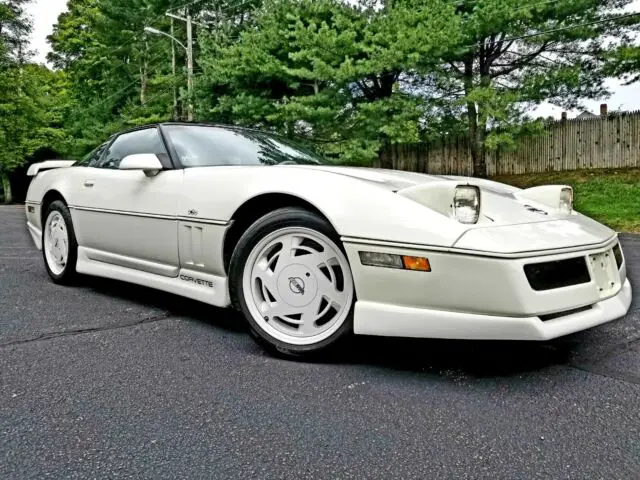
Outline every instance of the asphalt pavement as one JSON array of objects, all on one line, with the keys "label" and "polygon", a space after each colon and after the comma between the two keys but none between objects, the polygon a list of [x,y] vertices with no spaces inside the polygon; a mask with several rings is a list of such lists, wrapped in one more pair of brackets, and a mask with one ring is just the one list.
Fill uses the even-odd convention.
[{"label": "asphalt pavement", "polygon": [[[625,318],[588,331],[545,343],[481,342],[356,338],[327,361],[316,363],[285,361],[266,354],[252,341],[238,315],[143,287],[84,276],[76,287],[57,286],[48,279],[40,252],[33,246],[24,223],[23,206],[0,207],[0,479],[65,478],[121,478],[154,479],[192,478],[251,479],[353,478],[640,479],[640,292]],[[622,235],[632,284],[640,286],[640,236]]]}]

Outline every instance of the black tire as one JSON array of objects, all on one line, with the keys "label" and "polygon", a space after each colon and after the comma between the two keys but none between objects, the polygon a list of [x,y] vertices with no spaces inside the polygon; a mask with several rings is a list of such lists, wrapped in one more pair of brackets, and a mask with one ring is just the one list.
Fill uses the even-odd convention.
[{"label": "black tire", "polygon": [[[73,284],[77,277],[76,267],[78,246],[69,209],[63,201],[59,200],[55,200],[46,207],[45,215],[43,216],[42,235],[42,248],[45,267],[50,277],[56,284],[69,285]],[[67,233],[68,247],[68,254],[66,264],[62,272],[58,273],[52,271],[47,260],[47,250],[45,247],[45,240],[47,220],[53,212],[59,212],[65,223]]]},{"label": "black tire", "polygon": [[229,288],[232,303],[235,308],[240,311],[248,322],[251,335],[260,345],[273,354],[292,359],[315,359],[333,349],[349,337],[353,330],[353,314],[355,302],[355,290],[353,294],[353,300],[348,314],[342,325],[329,337],[317,343],[306,345],[295,345],[284,342],[271,336],[257,324],[246,303],[243,282],[244,270],[249,256],[260,240],[274,231],[289,227],[302,227],[311,229],[325,236],[338,246],[346,258],[346,253],[339,236],[328,222],[318,215],[302,208],[294,207],[286,207],[271,212],[262,217],[249,227],[240,239],[232,255],[230,263]]}]

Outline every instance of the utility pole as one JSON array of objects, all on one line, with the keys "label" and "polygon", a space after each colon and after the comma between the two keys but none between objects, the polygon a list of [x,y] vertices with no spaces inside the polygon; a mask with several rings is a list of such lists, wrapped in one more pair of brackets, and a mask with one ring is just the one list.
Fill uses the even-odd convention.
[{"label": "utility pole", "polygon": [[188,80],[188,121],[191,122],[194,118],[193,95],[193,49],[192,26],[192,20],[188,7],[186,11],[187,33],[187,58]]},{"label": "utility pole", "polygon": [[177,88],[175,84],[176,78],[176,59],[175,40],[173,39],[174,35],[174,20],[175,19],[171,18],[171,34],[172,40],[171,44],[172,48],[172,71],[173,77],[172,81],[174,82],[173,93],[173,120],[178,120],[178,107],[177,92]]},{"label": "utility pole", "polygon": [[[193,23],[194,23],[188,8],[185,10],[186,18],[181,17],[169,12],[165,14],[171,18],[186,22],[187,36],[187,44],[183,45],[179,42],[186,50],[187,58],[188,82],[188,111],[187,115],[188,121],[193,121],[194,117],[193,94],[194,87],[193,78],[193,64],[194,60],[193,49]],[[164,34],[154,29],[147,29],[148,31],[152,30],[156,33]],[[167,36],[169,35],[165,34],[163,35]]]},{"label": "utility pole", "polygon": [[[145,27],[143,31],[150,33],[167,37],[172,40],[172,67],[175,80],[176,67],[175,43],[177,43],[186,50],[188,77],[188,100],[187,117],[188,121],[194,121],[194,104],[193,100],[194,94],[194,71],[193,67],[194,63],[193,44],[193,23],[198,23],[193,21],[190,12],[186,9],[186,18],[181,17],[169,12],[165,14],[171,18],[171,32],[170,34],[151,27]],[[187,36],[187,44],[185,45],[174,37],[174,19],[186,22]],[[174,88],[174,119],[177,115],[177,97],[175,87]]]}]

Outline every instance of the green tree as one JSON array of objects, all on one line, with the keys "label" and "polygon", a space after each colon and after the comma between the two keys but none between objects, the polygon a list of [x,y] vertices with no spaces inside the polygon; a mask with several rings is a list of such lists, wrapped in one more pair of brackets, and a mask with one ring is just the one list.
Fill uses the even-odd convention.
[{"label": "green tree", "polygon": [[[150,36],[143,31],[148,25],[168,32],[170,21],[164,14],[167,9],[182,2],[175,0],[69,0],[68,11],[61,14],[49,40],[53,48],[48,58],[56,68],[64,70],[71,80],[72,106],[65,125],[75,139],[72,149],[73,156],[82,155],[109,134],[129,125],[169,119],[172,115],[171,91],[184,77],[176,78],[171,74],[171,43],[165,38]],[[184,26],[176,25],[176,37],[184,36]],[[179,48],[177,62],[184,65],[184,55]],[[180,67],[178,74],[183,75]]]},{"label": "green tree", "polygon": [[457,103],[465,112],[475,176],[486,176],[485,150],[512,141],[514,133],[521,131],[527,120],[525,114],[533,105],[548,101],[569,108],[576,107],[581,99],[599,97],[605,94],[603,62],[607,51],[607,35],[624,38],[638,18],[615,22],[616,12],[631,0],[464,0],[458,3],[457,15],[462,23],[463,40],[461,46],[451,50],[438,70],[438,75],[425,79],[425,84],[437,91],[452,104]]},{"label": "green tree", "polygon": [[26,48],[31,29],[31,25],[24,9],[27,0],[0,0],[0,141],[3,146],[3,151],[0,155],[0,180],[4,193],[5,203],[9,203],[11,199],[11,187],[8,174],[24,161],[24,157],[15,157],[10,154],[14,143],[11,134],[11,128],[22,120],[22,112],[17,104],[23,92],[21,66],[28,57],[29,53]]},{"label": "green tree", "polygon": [[0,87],[0,144],[4,146],[0,151],[0,175],[4,192],[4,203],[11,203],[12,197],[8,174],[16,168],[23,165],[26,158],[41,148],[49,147],[54,150],[63,150],[67,140],[65,131],[61,127],[66,109],[67,83],[64,73],[51,71],[44,66],[32,64],[27,64],[9,70],[1,77],[5,84]]},{"label": "green tree", "polygon": [[32,0],[0,0],[0,67],[6,67],[9,62],[17,63],[24,62],[29,55],[28,48],[29,38],[32,28],[31,23],[26,13],[24,7]]},{"label": "green tree", "polygon": [[[184,49],[176,44],[176,75],[173,74],[172,64],[171,41],[166,37],[145,33],[145,26],[170,33],[172,20],[164,14],[169,10],[178,15],[186,14],[180,6],[188,5],[189,12],[200,25],[208,21],[220,23],[219,13],[231,9],[240,23],[247,19],[242,17],[251,5],[260,2],[215,0],[199,2],[187,2],[179,0],[68,0],[68,10],[60,16],[49,39],[53,50],[48,58],[56,68],[65,70],[71,82],[71,107],[65,125],[74,139],[70,153],[76,158],[92,148],[109,134],[129,126],[185,117],[187,99],[186,86],[186,57]],[[176,19],[173,26],[175,37],[186,43],[186,23]],[[195,38],[198,32],[194,29]]]},{"label": "green tree", "polygon": [[614,77],[619,77],[623,79],[627,85],[640,81],[640,47],[634,44],[625,43],[609,53],[608,62],[605,71],[610,75]]},{"label": "green tree", "polygon": [[[171,72],[171,40],[143,33],[146,26],[169,32],[170,21],[165,12],[185,4],[198,23],[195,32],[197,113],[199,119],[258,126],[313,141],[319,149],[353,163],[368,162],[392,144],[416,142],[445,131],[451,134],[464,131],[470,135],[475,176],[486,176],[485,150],[511,144],[518,134],[541,127],[525,115],[533,106],[547,100],[570,109],[583,99],[605,95],[603,81],[607,72],[603,67],[613,48],[609,36],[626,42],[638,19],[617,20],[614,13],[632,0],[361,0],[353,3],[340,0],[215,0],[188,3],[184,0],[69,0],[69,10],[61,16],[50,39],[53,49],[49,60],[67,75],[69,94],[64,97],[64,128],[73,140],[65,143],[71,155],[78,156],[121,127],[176,118],[186,99],[185,50],[176,47],[177,75]],[[175,36],[186,42],[185,23],[175,20]],[[382,166],[390,166],[385,155],[380,156]],[[180,85],[176,99],[172,92]]]},{"label": "green tree", "polygon": [[204,104],[213,104],[209,118],[274,129],[291,136],[303,136],[316,142],[327,152],[340,154],[343,161],[356,162],[372,159],[386,143],[417,142],[430,109],[424,97],[413,91],[407,80],[419,69],[429,68],[459,37],[455,12],[450,2],[435,0],[424,2],[402,2],[380,9],[366,2],[354,7],[337,0],[270,0],[253,15],[251,25],[240,33],[237,41],[219,34],[201,35],[201,64],[203,71],[200,94]]}]

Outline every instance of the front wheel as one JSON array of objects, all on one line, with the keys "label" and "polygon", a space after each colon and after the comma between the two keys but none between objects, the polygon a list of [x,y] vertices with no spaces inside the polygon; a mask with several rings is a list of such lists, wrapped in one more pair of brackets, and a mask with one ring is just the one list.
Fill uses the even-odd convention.
[{"label": "front wheel", "polygon": [[55,283],[64,284],[71,284],[76,275],[77,245],[71,217],[68,207],[61,200],[56,200],[49,205],[45,214],[45,222],[42,234],[43,253],[45,266],[49,275]]},{"label": "front wheel", "polygon": [[316,214],[300,208],[283,208],[265,215],[250,227],[241,238],[232,256],[230,270],[230,292],[234,304],[244,315],[248,321],[253,337],[270,350],[289,356],[306,356],[324,351],[349,334],[352,329],[354,294],[353,280],[348,261],[341,245],[339,237],[328,222]]}]

